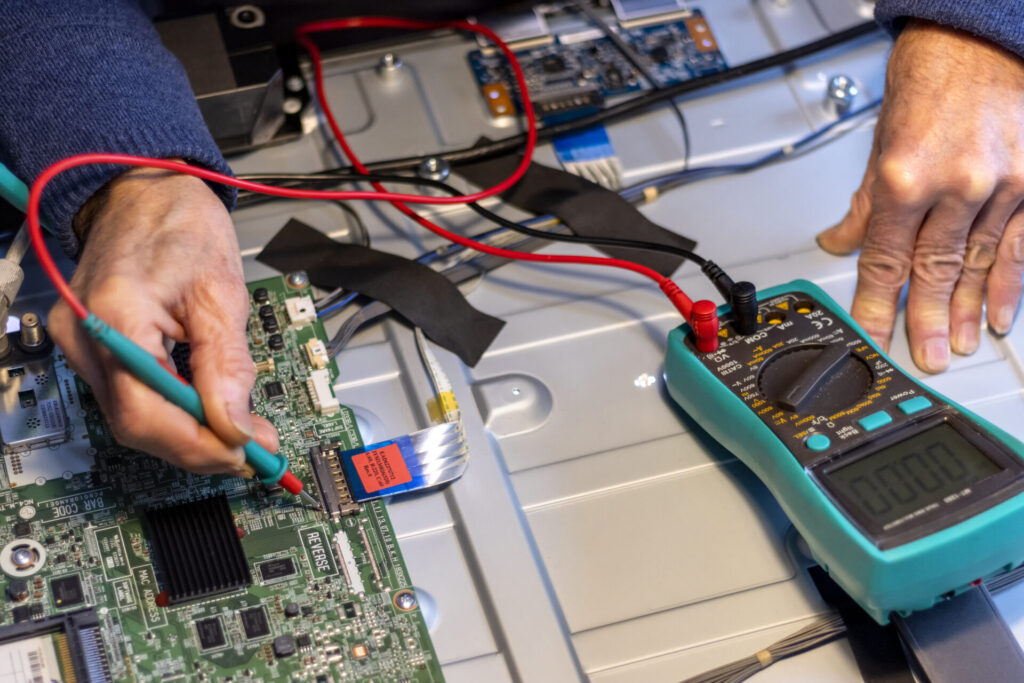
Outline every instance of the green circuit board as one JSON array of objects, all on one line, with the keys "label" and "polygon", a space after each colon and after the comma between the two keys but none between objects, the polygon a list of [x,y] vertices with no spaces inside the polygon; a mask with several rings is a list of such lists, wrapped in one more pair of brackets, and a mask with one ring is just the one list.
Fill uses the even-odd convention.
[{"label": "green circuit board", "polygon": [[[0,680],[51,681],[314,681],[324,683],[347,681],[443,681],[441,670],[385,507],[380,500],[358,505],[345,497],[344,482],[313,461],[317,453],[362,445],[352,412],[332,401],[311,378],[318,373],[332,386],[338,372],[335,364],[317,353],[325,333],[312,308],[309,288],[293,288],[281,277],[250,283],[249,340],[259,374],[252,395],[252,410],[274,422],[292,470],[327,507],[317,512],[278,488],[235,477],[194,475],[116,444],[89,389],[68,369],[58,348],[42,357],[8,359],[2,368],[5,454],[0,483],[0,564],[6,583],[0,614]],[[65,436],[39,437],[49,427],[56,434],[62,417]]]}]

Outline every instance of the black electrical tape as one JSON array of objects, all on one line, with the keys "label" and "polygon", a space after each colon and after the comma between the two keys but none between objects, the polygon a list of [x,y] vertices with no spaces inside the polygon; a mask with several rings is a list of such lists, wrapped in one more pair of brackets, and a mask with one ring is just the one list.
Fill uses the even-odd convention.
[{"label": "black electrical tape", "polygon": [[817,566],[809,568],[809,573],[823,599],[839,613],[846,627],[846,635],[860,672],[866,683],[915,683],[915,679],[901,645],[898,631],[893,624],[882,626],[877,623],[821,568]]},{"label": "black electrical tape", "polygon": [[[692,251],[696,243],[650,221],[635,207],[615,192],[570,173],[532,162],[523,178],[501,197],[507,202],[535,214],[554,214],[578,236],[630,239],[669,245]],[[489,187],[498,184],[513,172],[519,160],[514,156],[504,156],[478,162],[461,164],[454,171],[478,186]],[[644,265],[667,277],[672,276],[684,259],[678,255],[615,247],[595,247],[607,255]]]},{"label": "black electrical tape", "polygon": [[343,288],[386,303],[413,324],[421,328],[430,339],[459,356],[467,365],[474,366],[505,324],[502,320],[478,311],[469,304],[457,287],[443,275],[422,264],[402,257],[361,246],[336,242],[317,230],[293,218],[274,236],[256,259],[282,272],[305,270],[314,284],[325,289]]}]

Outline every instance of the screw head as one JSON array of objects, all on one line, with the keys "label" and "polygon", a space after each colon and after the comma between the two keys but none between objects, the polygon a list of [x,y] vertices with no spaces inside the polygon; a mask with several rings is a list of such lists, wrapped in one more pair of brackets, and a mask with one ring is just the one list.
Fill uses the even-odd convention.
[{"label": "screw head", "polygon": [[254,5],[242,5],[232,9],[229,15],[230,23],[237,28],[246,29],[258,28],[265,24],[266,18],[262,9]]},{"label": "screw head", "polygon": [[402,610],[412,610],[416,605],[416,601],[415,594],[411,591],[404,591],[395,595],[394,602],[397,607]]},{"label": "screw head", "polygon": [[282,104],[282,110],[285,114],[290,115],[298,114],[302,109],[302,103],[299,98],[289,97],[284,100]]},{"label": "screw head", "polygon": [[11,562],[19,569],[25,568],[31,566],[35,560],[34,554],[30,548],[23,546],[13,550],[11,557]]},{"label": "screw head", "polygon": [[423,160],[420,165],[417,172],[420,177],[433,180],[444,181],[450,174],[451,168],[449,163],[441,157],[430,157]]},{"label": "screw head", "polygon": [[384,79],[391,79],[398,75],[404,65],[401,59],[396,53],[389,52],[384,54],[380,59],[377,68],[377,72],[380,77]]},{"label": "screw head", "polygon": [[826,107],[832,110],[836,116],[843,116],[850,110],[855,99],[859,93],[859,89],[853,79],[845,75],[840,74],[829,79],[826,91]]},{"label": "screw head", "polygon": [[296,288],[301,288],[307,286],[309,283],[309,277],[305,271],[297,271],[290,273],[287,277],[287,282],[289,286]]}]

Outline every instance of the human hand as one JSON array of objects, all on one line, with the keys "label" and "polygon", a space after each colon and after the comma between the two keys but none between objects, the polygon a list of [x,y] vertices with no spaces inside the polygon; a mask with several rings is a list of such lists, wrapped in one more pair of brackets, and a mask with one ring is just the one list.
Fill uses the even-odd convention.
[{"label": "human hand", "polygon": [[216,195],[200,179],[152,169],[135,169],[115,179],[100,198],[92,216],[82,257],[70,284],[88,310],[159,358],[166,358],[165,339],[190,342],[194,385],[202,400],[209,427],[199,425],[194,418],[134,378],[110,353],[91,340],[63,300],[49,312],[49,330],[73,369],[91,386],[119,444],[155,455],[196,473],[225,473],[253,476],[240,447],[253,438],[275,453],[279,438],[270,422],[249,414],[249,395],[255,379],[255,369],[248,350],[245,332],[250,301],[244,283],[237,241],[229,215]]},{"label": "human hand", "polygon": [[923,370],[939,373],[949,365],[950,349],[960,354],[972,354],[978,347],[983,301],[986,305],[989,329],[1001,335],[1010,331],[1021,295],[1024,256],[1024,60],[983,39],[931,23],[911,21],[897,39],[888,64],[885,95],[866,172],[843,221],[817,236],[821,248],[842,255],[861,249],[852,315],[883,348],[888,348],[901,289],[908,279],[907,322],[910,345],[915,363]]}]

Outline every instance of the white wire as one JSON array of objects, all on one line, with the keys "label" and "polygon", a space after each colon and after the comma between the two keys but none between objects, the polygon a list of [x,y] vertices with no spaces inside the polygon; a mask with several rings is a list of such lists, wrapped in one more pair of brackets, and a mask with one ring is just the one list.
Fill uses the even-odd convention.
[{"label": "white wire", "polygon": [[414,330],[417,345],[421,358],[434,386],[435,393],[439,398],[443,393],[448,393],[452,391],[452,385],[450,380],[440,365],[427,340],[421,328],[417,327]]},{"label": "white wire", "polygon": [[314,308],[319,309],[332,302],[342,294],[344,290],[340,286],[314,301]]}]

